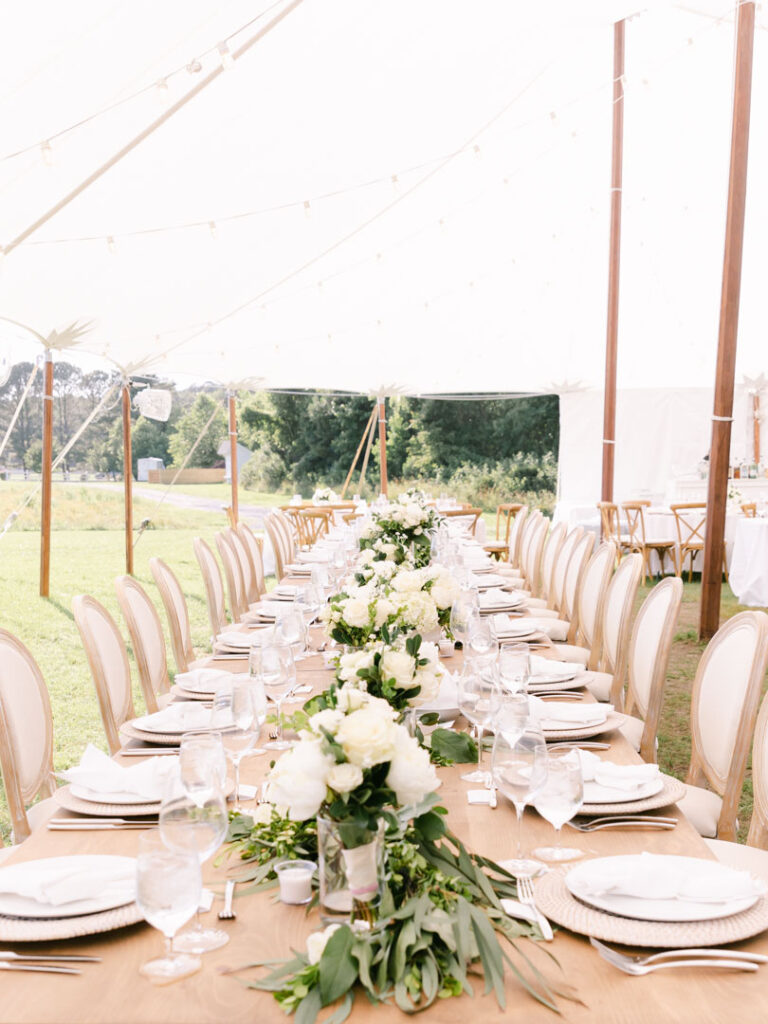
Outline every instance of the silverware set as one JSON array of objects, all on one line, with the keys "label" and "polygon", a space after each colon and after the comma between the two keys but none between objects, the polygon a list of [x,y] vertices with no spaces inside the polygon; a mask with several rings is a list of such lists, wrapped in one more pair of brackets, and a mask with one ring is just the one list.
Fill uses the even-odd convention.
[{"label": "silverware set", "polygon": [[639,814],[618,814],[592,818],[582,821],[571,820],[565,823],[567,826],[583,833],[589,833],[607,829],[638,829],[671,830],[675,828],[678,819],[653,815],[646,816]]},{"label": "silverware set", "polygon": [[49,831],[87,831],[110,830],[144,830],[158,827],[158,818],[98,818],[94,817],[85,819],[63,818],[50,818],[47,827]]},{"label": "silverware set", "polygon": [[533,883],[531,876],[516,876],[518,901],[530,908],[534,914],[543,938],[547,941],[552,941],[554,937],[551,925],[547,919],[538,909],[535,903],[535,897]]},{"label": "silverware set", "polygon": [[43,955],[21,954],[11,951],[0,951],[0,970],[23,971],[62,974],[73,974],[78,975],[82,972],[74,967],[58,966],[64,963],[94,963],[101,962],[102,958],[98,957],[82,955]]},{"label": "silverware set", "polygon": [[622,954],[594,938],[590,938],[590,943],[603,959],[625,973],[637,976],[644,975],[660,969],[684,967],[703,967],[757,972],[760,965],[768,962],[768,957],[760,954],[713,948],[693,948],[669,950],[651,955],[632,955]]}]

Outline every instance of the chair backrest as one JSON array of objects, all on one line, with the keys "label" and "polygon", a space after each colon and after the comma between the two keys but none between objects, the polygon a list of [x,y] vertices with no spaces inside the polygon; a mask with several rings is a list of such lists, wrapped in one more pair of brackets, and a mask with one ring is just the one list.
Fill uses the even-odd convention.
[{"label": "chair backrest", "polygon": [[232,527],[227,530],[223,531],[226,539],[227,539],[239,565],[243,588],[243,598],[246,609],[251,604],[259,600],[260,596],[253,564],[247,549],[238,531]]},{"label": "chair backrest", "polygon": [[[496,528],[495,535],[497,540],[503,539],[505,543],[509,546],[510,531],[513,520],[523,507],[522,503],[502,503],[497,506],[496,519]],[[501,536],[502,527],[504,534],[503,538]]]},{"label": "chair backrest", "polygon": [[524,570],[528,588],[535,597],[540,597],[541,571],[541,566],[546,539],[549,531],[550,521],[542,514],[532,535],[530,543],[527,548]]},{"label": "chair backrest", "polygon": [[320,539],[328,534],[333,521],[333,509],[311,509],[301,510],[298,515],[300,523],[300,536],[305,547],[311,547]]},{"label": "chair backrest", "polygon": [[626,517],[628,535],[629,535],[630,546],[640,549],[644,548],[646,543],[645,525],[644,518],[644,510],[647,505],[644,501],[623,502],[621,508]]},{"label": "chair backrest", "polygon": [[286,562],[290,562],[295,559],[295,555],[297,535],[296,531],[288,516],[280,510],[276,510],[273,515],[283,542],[283,548]]},{"label": "chair backrest", "polygon": [[523,506],[515,516],[508,535],[508,563],[515,568],[519,567],[520,561],[520,553],[521,543],[525,525],[527,521],[530,511],[527,506]]},{"label": "chair backrest", "polygon": [[750,745],[768,658],[768,616],[763,612],[750,611],[737,614],[727,621],[710,641],[699,663],[693,685],[691,713],[692,755],[687,782],[698,787],[705,782],[723,798],[717,833],[718,838],[736,840],[736,819]]},{"label": "chair backrest", "polygon": [[563,605],[563,591],[565,582],[566,572],[570,558],[577,543],[584,535],[584,527],[578,526],[567,531],[559,551],[554,561],[547,604],[550,609],[559,610]]},{"label": "chair backrest", "polygon": [[651,590],[638,611],[632,630],[628,655],[628,682],[626,698],[626,710],[631,713],[638,712],[644,723],[640,746],[640,754],[646,762],[656,762],[656,739],[661,711],[668,664],[683,594],[682,580],[677,577],[666,577]]},{"label": "chair backrest", "polygon": [[517,566],[524,576],[525,574],[525,569],[528,562],[528,552],[536,532],[538,526],[542,517],[542,513],[537,509],[530,510],[523,528],[519,543]]},{"label": "chair backrest", "polygon": [[563,587],[563,598],[560,613],[560,617],[569,621],[574,631],[578,626],[578,598],[582,577],[593,551],[596,538],[592,532],[585,531],[574,547],[567,565]]},{"label": "chair backrest", "polygon": [[598,667],[600,671],[612,674],[613,678],[610,699],[616,706],[621,706],[633,609],[643,567],[642,554],[634,553],[623,559],[613,576],[608,587],[603,613],[602,634],[602,650]]},{"label": "chair backrest", "polygon": [[48,694],[40,669],[26,646],[10,632],[0,629],[0,767],[10,814],[14,841],[21,842],[30,835],[26,807],[38,795],[49,796],[53,791],[53,734],[51,708]]},{"label": "chair backrest", "polygon": [[456,520],[455,526],[469,536],[474,536],[476,532],[478,522],[482,512],[481,508],[465,504],[460,508],[443,510],[440,514],[447,519],[452,519]]},{"label": "chair backrest", "polygon": [[602,637],[603,611],[609,585],[616,561],[616,544],[612,541],[603,541],[598,547],[586,567],[580,585],[578,599],[578,628],[575,638],[584,646],[590,649],[588,668],[594,670],[598,666]]},{"label": "chair backrest", "polygon": [[679,545],[703,545],[705,532],[707,504],[702,502],[685,503],[671,504],[670,508],[674,515]]},{"label": "chair backrest", "polygon": [[240,622],[248,609],[245,598],[244,585],[241,568],[228,536],[222,531],[215,534],[215,543],[223,566],[232,617],[234,622]]},{"label": "chair backrest", "polygon": [[753,809],[747,841],[748,845],[768,848],[768,694],[763,699],[757,721],[752,752]]},{"label": "chair backrest", "polygon": [[192,642],[190,620],[185,596],[177,578],[168,565],[159,558],[152,558],[149,563],[151,572],[159,591],[168,622],[172,649],[178,672],[187,672],[195,658]]},{"label": "chair backrest", "polygon": [[124,640],[114,620],[105,607],[90,595],[78,595],[73,600],[74,617],[84,646],[95,688],[108,744],[111,753],[116,753],[121,747],[119,728],[124,722],[135,717],[135,713],[132,695],[130,670]]},{"label": "chair backrest", "polygon": [[212,632],[212,642],[228,626],[225,603],[224,583],[219,565],[212,550],[202,538],[196,537],[193,541],[194,550],[203,578],[207,609]]},{"label": "chair backrest", "polygon": [[548,600],[552,589],[552,580],[555,563],[566,537],[567,527],[565,523],[561,523],[553,527],[547,538],[541,557],[540,578],[538,590],[538,596]]},{"label": "chair backrest", "polygon": [[249,525],[241,521],[235,528],[249,555],[253,569],[258,595],[257,599],[264,595],[266,591],[262,544],[263,538],[257,538]]},{"label": "chair backrest", "polygon": [[597,503],[597,507],[600,512],[601,518],[601,535],[603,541],[612,541],[618,545],[620,541],[620,531],[618,507],[614,502],[601,501]]},{"label": "chair backrest", "polygon": [[285,574],[285,565],[289,563],[290,559],[286,556],[284,548],[284,541],[281,534],[280,529],[274,514],[274,513],[267,515],[264,520],[265,531],[272,547],[275,558],[275,571],[277,579],[280,580]]},{"label": "chair backrest", "polygon": [[125,575],[116,578],[115,583],[118,601],[127,624],[145,703],[149,714],[159,710],[157,694],[167,694],[171,688],[167,668],[167,651],[161,621],[153,603],[146,591],[133,577]]},{"label": "chair backrest", "polygon": [[747,503],[742,503],[740,507],[743,514],[748,517],[755,518],[757,514],[757,506],[756,502],[745,502]]}]

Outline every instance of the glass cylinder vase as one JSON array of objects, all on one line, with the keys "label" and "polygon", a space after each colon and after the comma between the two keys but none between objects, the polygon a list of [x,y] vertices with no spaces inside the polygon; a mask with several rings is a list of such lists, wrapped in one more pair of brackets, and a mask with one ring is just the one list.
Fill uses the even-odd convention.
[{"label": "glass cylinder vase", "polygon": [[383,873],[385,823],[381,819],[376,830],[365,830],[338,822],[320,814],[317,819],[318,837],[319,885],[319,907],[321,919],[326,923],[344,923],[359,919],[370,921],[374,918],[374,909],[379,897]]}]

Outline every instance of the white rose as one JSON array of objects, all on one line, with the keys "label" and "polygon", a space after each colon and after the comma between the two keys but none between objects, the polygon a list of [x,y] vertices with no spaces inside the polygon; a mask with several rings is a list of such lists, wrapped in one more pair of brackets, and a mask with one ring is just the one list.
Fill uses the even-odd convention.
[{"label": "white rose", "polygon": [[251,816],[255,825],[267,825],[271,823],[273,807],[270,803],[264,802],[257,805]]},{"label": "white rose", "polygon": [[350,711],[355,711],[362,707],[365,701],[366,694],[364,692],[352,685],[345,685],[337,691],[337,705],[338,709],[345,712]]},{"label": "white rose", "polygon": [[432,702],[438,695],[440,687],[440,676],[431,667],[427,666],[418,671],[413,682],[420,687],[420,691],[416,699],[416,703]]},{"label": "white rose", "polygon": [[399,572],[392,580],[392,587],[399,593],[415,593],[420,591],[423,585],[424,580],[422,574],[417,570],[407,570]]},{"label": "white rose", "polygon": [[438,608],[443,609],[450,607],[458,597],[459,591],[458,585],[452,580],[447,581],[440,579],[433,586],[430,592]]},{"label": "white rose", "polygon": [[430,762],[428,752],[419,746],[417,740],[409,735],[403,727],[398,727],[395,751],[386,780],[387,785],[395,792],[399,804],[406,806],[416,804],[439,787],[440,781],[437,777],[434,767]]},{"label": "white rose", "polygon": [[308,936],[306,946],[308,959],[310,964],[317,964],[321,958],[323,952],[327,943],[334,932],[340,928],[341,924],[330,924],[322,932],[313,932]]},{"label": "white rose", "polygon": [[376,602],[374,625],[379,629],[389,618],[397,612],[397,606],[391,601],[385,598],[381,598]]},{"label": "white rose", "polygon": [[316,713],[310,717],[309,722],[310,727],[314,732],[319,733],[321,729],[324,729],[333,736],[344,716],[342,712],[336,709],[330,708],[326,708]]},{"label": "white rose", "polygon": [[319,740],[303,740],[280,758],[268,776],[268,790],[267,797],[270,802],[288,808],[288,816],[291,820],[299,821],[314,817],[318,812],[326,794],[326,777],[334,763],[333,758],[323,753]]},{"label": "white rose", "polygon": [[339,663],[339,676],[346,682],[358,680],[357,673],[360,668],[366,668],[372,666],[374,651],[362,650],[364,651],[355,651],[341,656]]},{"label": "white rose", "polygon": [[343,617],[347,624],[353,627],[364,628],[369,625],[369,607],[366,602],[357,598],[350,598],[343,603]]},{"label": "white rose", "polygon": [[348,760],[362,768],[369,768],[374,765],[388,761],[394,753],[394,747],[397,731],[395,724],[371,708],[364,707],[347,716],[341,724],[336,734],[336,742],[341,745]]},{"label": "white rose", "polygon": [[345,763],[335,764],[331,769],[327,778],[327,786],[338,793],[347,793],[357,788],[363,782],[363,773],[361,768],[354,764],[347,762]]},{"label": "white rose", "polygon": [[358,565],[363,566],[368,565],[373,562],[375,556],[373,551],[370,549],[365,549],[359,556],[357,560]]},{"label": "white rose", "polygon": [[385,679],[394,679],[397,688],[407,688],[412,685],[415,667],[415,662],[412,656],[405,651],[389,650],[382,655],[381,662],[381,668]]},{"label": "white rose", "polygon": [[366,691],[363,695],[363,706],[388,720],[397,720],[398,714],[385,698],[376,697]]}]

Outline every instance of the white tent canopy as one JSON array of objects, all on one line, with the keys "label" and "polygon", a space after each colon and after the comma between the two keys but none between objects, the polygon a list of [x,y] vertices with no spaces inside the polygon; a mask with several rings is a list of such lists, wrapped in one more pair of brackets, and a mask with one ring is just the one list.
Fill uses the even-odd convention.
[{"label": "white tent canopy", "polygon": [[[634,11],[628,2],[512,4],[505,0],[391,0],[305,0],[248,52],[126,157],[5,257],[0,272],[0,313],[45,336],[76,321],[94,325],[76,349],[179,379],[258,380],[262,386],[418,393],[550,392],[602,383],[606,311],[613,21]],[[710,386],[714,375],[727,178],[733,49],[733,10],[727,2],[695,0],[695,10],[658,2],[628,22],[619,386]],[[5,246],[221,63],[220,42],[232,53],[289,3],[194,0],[103,4],[102,0],[6,5],[0,37],[0,191],[0,244]],[[764,367],[766,192],[756,186],[768,177],[768,32],[758,23],[738,371],[756,376]]]}]

